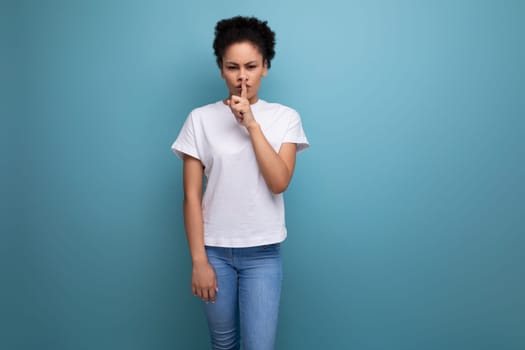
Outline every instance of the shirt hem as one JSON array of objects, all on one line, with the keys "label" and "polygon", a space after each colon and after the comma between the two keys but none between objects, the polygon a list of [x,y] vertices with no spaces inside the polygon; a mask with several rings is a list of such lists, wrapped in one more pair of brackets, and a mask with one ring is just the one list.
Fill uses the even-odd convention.
[{"label": "shirt hem", "polygon": [[251,240],[233,241],[225,239],[221,240],[215,240],[205,237],[204,238],[204,245],[207,246],[229,248],[244,248],[279,243],[283,242],[287,236],[286,230],[282,233],[271,237],[260,238]]}]

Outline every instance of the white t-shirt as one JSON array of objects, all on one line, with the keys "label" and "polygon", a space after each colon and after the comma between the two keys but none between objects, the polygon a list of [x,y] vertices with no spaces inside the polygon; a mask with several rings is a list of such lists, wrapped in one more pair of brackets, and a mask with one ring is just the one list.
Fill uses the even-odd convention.
[{"label": "white t-shirt", "polygon": [[[283,194],[273,194],[269,189],[259,169],[248,131],[235,118],[230,108],[221,101],[218,102],[194,109],[187,118],[177,138],[171,148],[181,159],[185,153],[203,162],[206,179],[206,186],[202,203],[204,227],[204,243],[208,246],[231,247],[248,247],[283,242],[287,233],[285,223]],[[309,146],[298,114],[295,110],[277,103],[269,103],[260,99],[250,107],[266,138],[277,153],[283,143],[296,143],[298,152]]]}]

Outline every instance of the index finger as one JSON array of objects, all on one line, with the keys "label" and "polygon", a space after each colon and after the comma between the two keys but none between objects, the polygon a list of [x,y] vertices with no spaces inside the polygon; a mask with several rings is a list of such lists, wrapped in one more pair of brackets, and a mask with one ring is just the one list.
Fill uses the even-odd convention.
[{"label": "index finger", "polygon": [[241,97],[243,98],[247,98],[247,91],[246,82],[247,81],[243,80],[241,86]]}]

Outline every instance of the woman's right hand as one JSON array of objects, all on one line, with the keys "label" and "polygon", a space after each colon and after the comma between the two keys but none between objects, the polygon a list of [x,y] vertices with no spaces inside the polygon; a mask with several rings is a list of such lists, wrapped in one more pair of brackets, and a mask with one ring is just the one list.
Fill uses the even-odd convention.
[{"label": "woman's right hand", "polygon": [[206,302],[215,302],[216,298],[216,293],[218,289],[215,271],[211,265],[207,262],[193,263],[192,274],[192,293]]}]

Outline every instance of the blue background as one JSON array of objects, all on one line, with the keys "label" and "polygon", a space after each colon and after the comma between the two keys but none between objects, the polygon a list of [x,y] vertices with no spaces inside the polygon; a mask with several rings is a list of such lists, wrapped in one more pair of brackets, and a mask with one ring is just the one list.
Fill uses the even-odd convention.
[{"label": "blue background", "polygon": [[525,2],[521,1],[247,1],[149,1],[5,1],[0,10],[2,49],[2,203],[0,349],[205,349],[209,345],[206,324],[199,300],[190,295],[190,261],[182,221],[181,163],[169,149],[190,109],[223,98],[226,91],[212,54],[213,29],[217,20],[239,14],[266,18],[277,34],[276,58],[259,94],[263,99],[290,105],[299,111],[312,147],[300,155],[293,181],[286,194],[289,237],[283,245],[285,275],[277,349],[525,349],[525,187],[525,102],[524,64]]}]

